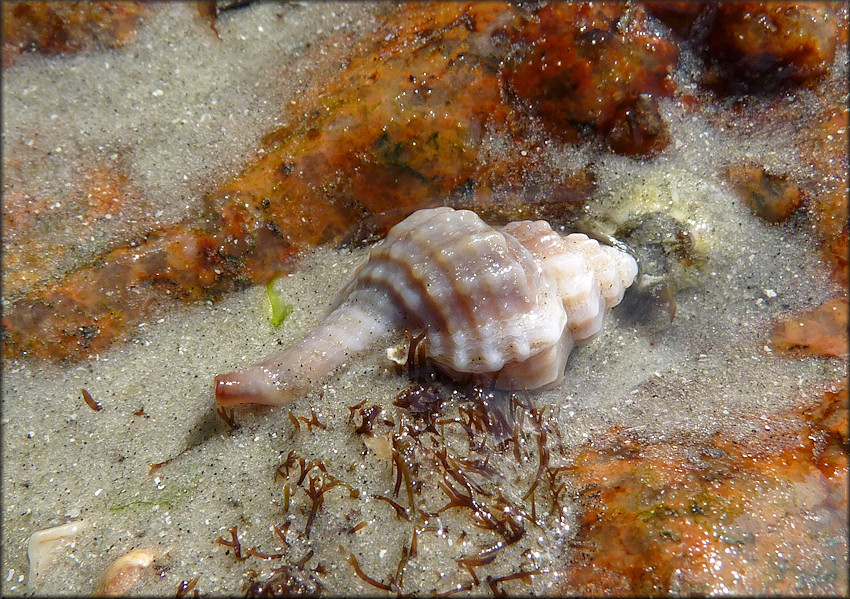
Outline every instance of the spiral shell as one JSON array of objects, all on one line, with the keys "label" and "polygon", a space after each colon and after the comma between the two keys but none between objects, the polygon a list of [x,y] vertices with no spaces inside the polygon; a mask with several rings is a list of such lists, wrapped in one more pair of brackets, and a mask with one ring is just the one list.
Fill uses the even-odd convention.
[{"label": "spiral shell", "polygon": [[223,405],[246,402],[280,404],[303,392],[353,352],[360,351],[400,325],[427,330],[428,356],[444,371],[455,376],[472,375],[492,380],[497,386],[534,389],[555,384],[563,377],[565,364],[574,342],[585,342],[600,333],[606,311],[618,303],[638,272],[634,258],[615,248],[604,246],[580,233],[561,237],[545,221],[514,221],[499,231],[483,222],[474,212],[443,207],[417,211],[392,229],[341,292],[326,319],[299,344],[255,366],[216,378],[216,400]]}]

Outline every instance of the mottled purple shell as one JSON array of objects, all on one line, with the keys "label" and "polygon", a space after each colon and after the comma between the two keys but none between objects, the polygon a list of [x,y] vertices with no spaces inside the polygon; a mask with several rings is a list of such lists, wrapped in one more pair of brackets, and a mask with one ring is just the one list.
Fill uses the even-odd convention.
[{"label": "mottled purple shell", "polygon": [[[341,303],[352,301],[374,302],[378,310],[391,306],[410,326],[427,328],[428,356],[442,366],[459,373],[495,373],[511,362],[520,362],[559,341],[567,318],[552,282],[543,272],[529,251],[513,237],[490,227],[471,211],[437,208],[419,211],[393,228],[389,235],[372,250],[368,260],[358,271],[349,287],[341,292]],[[381,289],[385,294],[374,294]]]},{"label": "mottled purple shell", "polygon": [[392,229],[384,240],[373,248],[366,263],[356,271],[350,284],[342,290],[327,318],[298,345],[258,365],[217,378],[216,399],[223,404],[245,402],[282,403],[307,388],[350,354],[374,343],[376,339],[400,325],[426,330],[428,356],[443,370],[453,375],[477,375],[503,387],[534,389],[555,384],[563,377],[566,361],[574,343],[589,340],[601,331],[605,313],[618,303],[638,272],[633,257],[576,233],[562,238],[544,221],[512,222],[499,231],[483,222],[474,212],[444,207],[417,211]]}]

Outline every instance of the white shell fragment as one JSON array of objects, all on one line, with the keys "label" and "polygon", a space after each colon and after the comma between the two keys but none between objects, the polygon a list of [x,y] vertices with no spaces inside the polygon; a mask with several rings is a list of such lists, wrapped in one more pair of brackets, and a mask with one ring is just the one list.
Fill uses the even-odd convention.
[{"label": "white shell fragment", "polygon": [[95,589],[95,597],[116,597],[125,595],[138,581],[141,577],[143,570],[151,565],[155,557],[153,553],[145,549],[137,549],[124,554],[112,562],[102,574]]},{"label": "white shell fragment", "polygon": [[30,584],[43,570],[56,550],[62,546],[69,545],[74,542],[79,532],[89,526],[89,522],[85,519],[34,532],[29,538],[27,552],[29,564],[28,579]]},{"label": "white shell fragment", "polygon": [[513,221],[500,230],[487,225],[474,212],[443,207],[417,211],[391,229],[386,238],[375,246],[322,323],[295,346],[254,366],[216,377],[216,400],[223,405],[243,403],[283,404],[304,393],[350,355],[376,343],[377,339],[401,326],[426,331],[428,355],[440,369],[454,376],[473,375],[487,379],[504,388],[536,389],[556,384],[563,376],[567,358],[574,343],[589,341],[601,331],[607,310],[618,304],[638,273],[636,261],[624,251],[602,245],[582,234],[560,235],[545,221]]}]

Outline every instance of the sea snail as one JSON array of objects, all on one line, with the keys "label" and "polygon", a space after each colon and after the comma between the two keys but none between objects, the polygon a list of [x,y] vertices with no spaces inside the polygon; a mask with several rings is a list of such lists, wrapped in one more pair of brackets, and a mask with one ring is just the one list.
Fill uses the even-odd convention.
[{"label": "sea snail", "polygon": [[601,331],[607,310],[618,304],[638,273],[637,263],[627,252],[601,244],[583,234],[559,235],[546,221],[518,221],[497,229],[486,224],[472,211],[441,207],[416,211],[389,231],[387,237],[373,248],[366,262],[357,269],[350,283],[341,291],[327,316],[301,342],[259,364],[215,377],[216,402],[224,406],[242,403],[281,405],[302,395],[351,354],[364,349],[402,324],[412,330],[426,330],[428,355],[438,368],[452,376],[476,376],[503,388],[536,389],[554,385],[562,379],[568,355],[574,344],[589,341]]}]

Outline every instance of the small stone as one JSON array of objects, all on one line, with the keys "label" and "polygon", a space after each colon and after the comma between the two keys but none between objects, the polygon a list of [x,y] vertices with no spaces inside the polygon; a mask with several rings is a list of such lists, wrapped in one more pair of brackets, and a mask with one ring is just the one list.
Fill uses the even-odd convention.
[{"label": "small stone", "polygon": [[726,175],[739,198],[758,216],[767,222],[780,223],[788,219],[802,202],[802,196],[797,184],[783,176],[768,173],[763,167],[755,165],[728,166]]}]

